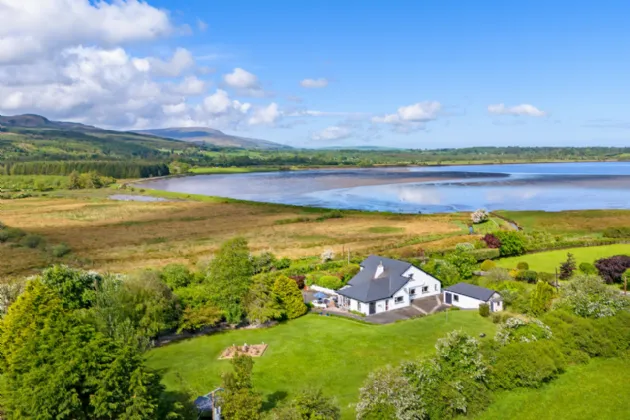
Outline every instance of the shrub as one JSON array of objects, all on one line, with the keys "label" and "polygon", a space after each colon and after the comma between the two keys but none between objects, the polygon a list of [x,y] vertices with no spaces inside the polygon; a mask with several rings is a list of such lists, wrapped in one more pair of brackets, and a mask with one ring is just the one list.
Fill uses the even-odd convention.
[{"label": "shrub", "polygon": [[484,242],[485,242],[488,248],[498,249],[501,245],[501,241],[500,240],[496,235],[489,233],[482,238],[483,243]]},{"label": "shrub", "polygon": [[342,285],[342,280],[335,276],[326,275],[321,277],[317,280],[317,285],[318,285],[322,287],[330,289],[335,290],[339,289]]},{"label": "shrub", "polygon": [[8,240],[18,240],[26,236],[25,232],[17,228],[7,228],[3,230],[8,236]]},{"label": "shrub", "polygon": [[517,272],[516,276],[516,280],[520,281],[524,281],[528,283],[534,283],[536,282],[538,278],[538,274],[536,271],[528,270],[521,270]]},{"label": "shrub", "polygon": [[490,380],[491,387],[509,390],[519,387],[532,387],[537,388],[552,380],[564,371],[566,365],[566,361],[561,351],[555,343],[548,341],[540,341],[531,343],[523,342],[512,343],[503,347],[496,353]]},{"label": "shrub", "polygon": [[496,236],[500,242],[500,253],[502,257],[516,256],[524,254],[526,250],[523,235],[518,232],[506,231],[500,231],[502,232],[497,232]]},{"label": "shrub", "polygon": [[279,276],[275,281],[273,289],[277,296],[279,296],[282,302],[282,305],[286,312],[288,319],[294,319],[306,313],[308,309],[304,302],[302,294],[293,280],[285,276]]},{"label": "shrub", "polygon": [[43,240],[41,236],[33,234],[29,234],[29,235],[24,236],[20,242],[21,245],[32,249],[36,248],[42,244]]},{"label": "shrub", "polygon": [[625,226],[627,227],[614,227],[606,228],[603,232],[603,237],[608,238],[629,238],[630,236],[630,227]]},{"label": "shrub", "polygon": [[338,275],[342,280],[343,284],[345,284],[355,276],[360,270],[360,265],[356,264],[350,264],[343,267],[339,270]]},{"label": "shrub", "polygon": [[294,276],[290,276],[290,278],[296,282],[296,284],[300,290],[304,289],[306,276],[302,275],[296,275]]},{"label": "shrub", "polygon": [[494,282],[499,282],[503,281],[510,280],[512,279],[507,269],[500,267],[496,267],[486,272],[486,277],[490,280]]},{"label": "shrub", "polygon": [[619,255],[608,258],[604,258],[596,261],[595,265],[600,275],[606,283],[611,284],[615,282],[620,282],[623,274],[630,266],[630,256],[623,255]]},{"label": "shrub", "polygon": [[545,282],[539,281],[537,284],[535,291],[531,294],[531,298],[530,303],[531,310],[535,315],[539,315],[547,311],[551,308],[552,301],[555,294],[555,290],[552,286]]},{"label": "shrub", "polygon": [[490,314],[490,308],[488,304],[487,303],[484,303],[480,304],[478,309],[479,313],[482,317],[488,317]]},{"label": "shrub", "polygon": [[60,258],[70,253],[71,249],[67,244],[63,243],[62,243],[57,245],[53,246],[51,251],[53,256],[57,258]]},{"label": "shrub", "polygon": [[0,243],[4,243],[4,242],[8,241],[9,237],[9,233],[5,230],[0,230]]},{"label": "shrub", "polygon": [[459,251],[470,251],[474,250],[474,245],[470,243],[465,242],[456,244],[455,249]]},{"label": "shrub", "polygon": [[573,254],[567,252],[567,260],[561,264],[559,278],[563,280],[568,280],[573,274],[576,268],[576,263]]},{"label": "shrub", "polygon": [[537,319],[525,320],[520,318],[512,317],[499,327],[494,339],[499,345],[504,346],[510,343],[517,342],[530,342],[552,338],[552,332],[549,326],[546,325]]},{"label": "shrub", "polygon": [[322,263],[325,263],[334,259],[335,258],[335,254],[333,250],[332,249],[328,249],[324,251],[323,251],[320,258]]},{"label": "shrub", "polygon": [[500,257],[500,253],[499,249],[491,248],[485,249],[476,249],[467,252],[471,255],[474,256],[477,261],[492,260]]},{"label": "shrub", "polygon": [[519,270],[529,270],[529,264],[526,262],[519,262],[516,268]]},{"label": "shrub", "polygon": [[473,223],[477,224],[485,222],[489,219],[489,215],[486,209],[479,209],[477,210],[471,214],[471,219]]},{"label": "shrub", "polygon": [[283,270],[289,268],[291,265],[291,259],[285,257],[278,260],[275,265],[275,268],[279,270]]},{"label": "shrub", "polygon": [[491,318],[493,323],[498,324],[504,323],[507,319],[511,317],[512,316],[508,313],[502,311],[500,312],[494,312],[491,314]]},{"label": "shrub", "polygon": [[181,264],[170,264],[165,266],[161,273],[161,279],[171,290],[175,290],[179,288],[187,287],[191,283],[193,276],[190,271],[187,267]]},{"label": "shrub", "polygon": [[556,275],[553,273],[542,272],[538,272],[538,279],[539,281],[543,281],[551,284],[556,282]]},{"label": "shrub", "polygon": [[579,275],[561,289],[561,298],[556,305],[565,308],[582,317],[595,318],[609,317],[614,315],[624,308],[628,306],[628,300],[617,292],[608,288],[598,276]]},{"label": "shrub", "polygon": [[486,260],[481,264],[480,268],[482,271],[487,272],[495,268],[496,268],[496,263],[490,260]]},{"label": "shrub", "polygon": [[589,275],[593,275],[598,273],[597,269],[593,264],[586,262],[584,262],[579,265],[579,269],[581,273]]}]

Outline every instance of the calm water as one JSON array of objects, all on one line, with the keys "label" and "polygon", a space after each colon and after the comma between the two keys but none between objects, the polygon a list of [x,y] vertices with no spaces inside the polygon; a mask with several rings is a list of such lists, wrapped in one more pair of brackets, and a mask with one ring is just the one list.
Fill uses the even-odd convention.
[{"label": "calm water", "polygon": [[542,210],[553,211],[587,209],[630,209],[630,163],[578,163],[495,165],[364,169],[321,170],[223,175],[207,175],[159,180],[145,183],[145,187],[170,191],[218,196],[257,201],[334,208],[416,213],[467,211],[483,208],[490,210]]}]

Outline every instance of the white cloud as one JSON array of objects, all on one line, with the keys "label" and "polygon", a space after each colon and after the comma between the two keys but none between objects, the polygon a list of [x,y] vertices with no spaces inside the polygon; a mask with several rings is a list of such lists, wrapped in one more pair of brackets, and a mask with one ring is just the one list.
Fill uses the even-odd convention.
[{"label": "white cloud", "polygon": [[488,112],[492,114],[499,115],[525,116],[538,117],[542,117],[547,115],[545,111],[540,110],[534,106],[529,104],[522,104],[510,107],[505,106],[505,104],[501,103],[500,104],[488,105]]},{"label": "white cloud", "polygon": [[130,42],[150,40],[167,35],[173,31],[173,27],[166,12],[151,6],[145,2],[136,0],[118,0],[113,2],[82,0],[1,0],[0,5],[0,63],[32,62],[42,55],[51,56],[69,46],[81,44],[110,47]]},{"label": "white cloud", "polygon": [[241,68],[235,68],[232,72],[224,75],[223,79],[226,86],[235,89],[238,94],[244,96],[261,97],[266,96],[266,92],[262,88],[257,76]]},{"label": "white cloud", "polygon": [[199,79],[195,76],[188,76],[182,81],[178,84],[172,87],[172,92],[183,95],[190,96],[198,95],[203,94],[207,87],[207,83]]},{"label": "white cloud", "polygon": [[425,124],[430,121],[437,119],[442,108],[441,103],[434,101],[425,101],[406,106],[399,107],[396,113],[372,117],[372,122],[376,124],[387,124],[392,126],[397,132],[407,133],[425,128]]},{"label": "white cloud", "polygon": [[177,77],[194,67],[195,61],[191,52],[183,48],[177,48],[169,61],[165,61],[155,58],[150,58],[146,59],[149,65],[150,70],[161,76],[172,77]]},{"label": "white cloud", "polygon": [[354,134],[351,129],[347,127],[337,126],[331,126],[322,130],[311,135],[311,139],[316,140],[321,140],[328,141],[345,139],[350,137]]},{"label": "white cloud", "polygon": [[305,79],[300,82],[301,86],[305,88],[323,88],[327,86],[328,86],[329,82],[327,79],[323,78],[318,78],[320,79]]},{"label": "white cloud", "polygon": [[248,123],[250,125],[274,125],[281,117],[281,113],[278,108],[278,105],[274,102],[267,106],[256,109],[251,117],[249,118]]}]

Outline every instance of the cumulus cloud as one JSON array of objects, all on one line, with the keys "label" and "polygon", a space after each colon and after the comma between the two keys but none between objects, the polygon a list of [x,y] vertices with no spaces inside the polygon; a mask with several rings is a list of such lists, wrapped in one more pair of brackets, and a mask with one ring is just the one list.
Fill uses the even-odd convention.
[{"label": "cumulus cloud", "polygon": [[248,123],[250,125],[273,125],[281,118],[281,114],[278,108],[278,105],[274,102],[265,107],[262,107],[254,111],[253,115],[249,118]]},{"label": "cumulus cloud", "polygon": [[177,48],[170,60],[166,61],[153,57],[145,59],[142,66],[154,72],[158,75],[168,77],[176,77],[181,75],[195,66],[195,61],[191,52],[183,48]]},{"label": "cumulus cloud", "polygon": [[199,79],[195,76],[188,76],[178,84],[174,85],[170,90],[174,93],[189,96],[199,95],[204,93],[207,87],[207,83]]},{"label": "cumulus cloud", "polygon": [[151,6],[145,2],[136,0],[120,0],[112,2],[81,0],[5,0],[0,1],[0,14],[2,22],[0,26],[0,63],[34,62],[41,55],[51,56],[70,45],[89,44],[107,47],[111,47],[130,42],[150,40],[167,35],[174,29],[166,12]]},{"label": "cumulus cloud", "polygon": [[514,106],[509,107],[502,103],[498,104],[490,105],[489,104],[488,109],[489,114],[502,115],[522,116],[541,117],[548,115],[543,111],[532,105],[528,104],[522,104]]},{"label": "cumulus cloud", "polygon": [[442,108],[441,103],[434,101],[425,101],[416,103],[411,105],[399,107],[396,113],[372,117],[372,122],[376,124],[389,124],[397,131],[405,133],[425,128],[425,124],[430,121],[437,119]]},{"label": "cumulus cloud", "polygon": [[320,141],[327,141],[340,140],[348,138],[352,136],[353,134],[352,130],[348,127],[338,126],[330,126],[318,132],[312,134],[311,137],[312,140]]},{"label": "cumulus cloud", "polygon": [[238,94],[244,96],[260,97],[265,95],[257,76],[241,68],[235,68],[232,72],[224,75],[223,79],[226,86],[235,89]]},{"label": "cumulus cloud", "polygon": [[320,79],[305,79],[300,82],[300,85],[305,88],[323,88],[328,86],[329,82],[327,79],[323,78],[318,78]]}]

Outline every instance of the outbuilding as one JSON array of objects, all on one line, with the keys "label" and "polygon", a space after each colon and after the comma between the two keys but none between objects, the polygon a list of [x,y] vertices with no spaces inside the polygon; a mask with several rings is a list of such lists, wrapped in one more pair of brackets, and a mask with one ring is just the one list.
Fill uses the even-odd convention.
[{"label": "outbuilding", "polygon": [[466,283],[459,283],[445,289],[443,298],[445,304],[459,307],[463,309],[478,309],[481,304],[488,304],[491,312],[503,311],[503,301],[500,294],[493,290]]}]

